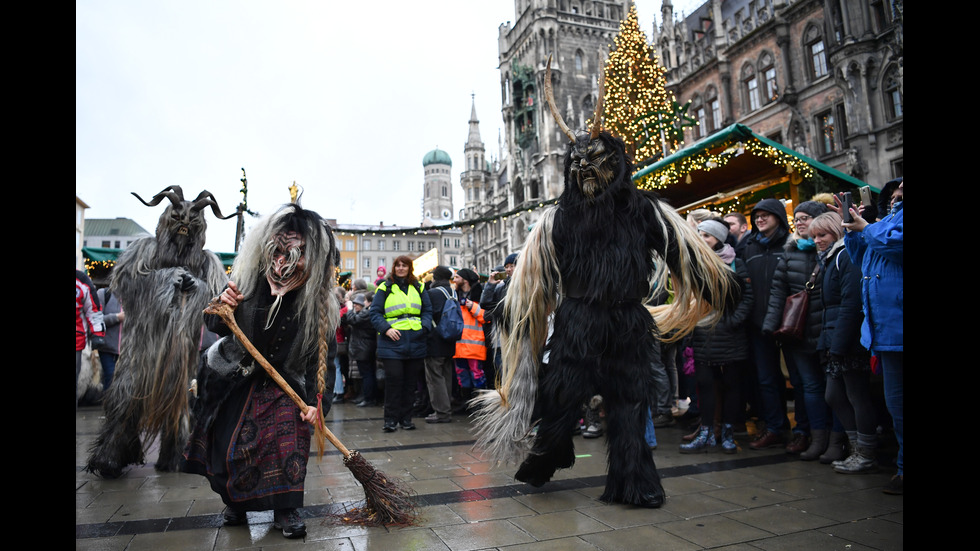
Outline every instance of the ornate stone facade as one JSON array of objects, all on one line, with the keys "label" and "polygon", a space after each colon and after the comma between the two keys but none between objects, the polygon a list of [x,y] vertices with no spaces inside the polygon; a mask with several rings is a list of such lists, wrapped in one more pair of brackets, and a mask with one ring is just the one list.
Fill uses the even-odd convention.
[{"label": "ornate stone facade", "polygon": [[689,112],[699,120],[700,126],[686,130],[687,145],[736,122],[825,164],[878,187],[891,178],[903,175],[903,2],[897,0],[710,0],[682,18],[676,17],[670,0],[663,0],[661,25],[654,25],[652,39],[667,71],[668,84],[681,103],[692,101]]}]

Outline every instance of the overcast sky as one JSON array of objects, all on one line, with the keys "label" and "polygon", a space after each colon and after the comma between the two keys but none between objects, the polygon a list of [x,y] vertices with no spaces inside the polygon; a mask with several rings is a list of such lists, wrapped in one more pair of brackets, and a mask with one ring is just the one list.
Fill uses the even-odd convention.
[{"label": "overcast sky", "polygon": [[[514,0],[377,0],[373,2],[294,1],[278,2],[239,0],[140,2],[117,0],[76,1],[76,195],[90,206],[86,218],[131,218],[152,233],[164,206],[144,207],[130,192],[147,200],[169,185],[180,185],[189,200],[205,189],[215,195],[223,214],[230,214],[241,201],[242,167],[248,175],[248,208],[267,215],[289,200],[288,187],[294,182],[304,190],[303,205],[343,224],[384,224],[416,227],[421,221],[422,157],[437,146],[453,158],[454,217],[463,205],[459,177],[473,96],[488,157],[499,157],[498,136],[501,126],[498,27],[514,18]],[[208,213],[208,249],[233,251],[235,219],[221,221]],[[661,0],[638,0],[640,25],[649,36],[654,16],[659,22]],[[674,0],[675,13],[701,5],[701,0]],[[255,221],[246,216],[246,228]]]}]

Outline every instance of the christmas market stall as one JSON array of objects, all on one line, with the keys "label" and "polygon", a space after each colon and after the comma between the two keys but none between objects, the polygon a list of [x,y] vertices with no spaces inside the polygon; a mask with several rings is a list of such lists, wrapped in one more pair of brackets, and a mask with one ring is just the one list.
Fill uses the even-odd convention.
[{"label": "christmas market stall", "polygon": [[[755,134],[747,125],[735,124],[642,168],[632,176],[637,187],[654,191],[683,214],[695,209],[704,208],[723,214],[734,211],[747,214],[753,205],[762,199],[772,197],[785,200],[789,206],[810,199],[814,194],[852,191],[857,197],[857,189],[867,184],[765,137]],[[880,189],[870,185],[875,194]]]}]

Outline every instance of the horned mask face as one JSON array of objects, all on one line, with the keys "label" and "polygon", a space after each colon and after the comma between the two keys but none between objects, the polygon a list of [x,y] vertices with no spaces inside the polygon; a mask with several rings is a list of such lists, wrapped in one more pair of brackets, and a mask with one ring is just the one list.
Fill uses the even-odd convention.
[{"label": "horned mask face", "polygon": [[305,242],[302,236],[293,230],[288,232],[278,233],[266,244],[266,251],[268,266],[266,273],[267,279],[275,295],[282,295],[301,286],[307,278],[305,248]]},{"label": "horned mask face", "polygon": [[194,209],[191,202],[179,202],[168,206],[162,217],[166,222],[166,230],[170,235],[170,239],[179,246],[183,246],[196,243],[206,232],[207,225],[201,209]]},{"label": "horned mask face", "polygon": [[551,69],[551,58],[549,57],[546,70],[545,83],[545,95],[552,114],[559,128],[571,141],[569,177],[585,196],[592,199],[610,186],[616,176],[616,161],[615,152],[604,140],[599,139],[604,95],[604,81],[600,78],[597,103],[591,129],[588,135],[576,136],[563,120],[554,102]]},{"label": "horned mask face", "polygon": [[617,165],[615,157],[615,151],[604,141],[600,139],[593,139],[583,136],[573,145],[571,152],[571,163],[569,167],[569,176],[574,183],[585,196],[591,199],[606,190],[615,178]]}]

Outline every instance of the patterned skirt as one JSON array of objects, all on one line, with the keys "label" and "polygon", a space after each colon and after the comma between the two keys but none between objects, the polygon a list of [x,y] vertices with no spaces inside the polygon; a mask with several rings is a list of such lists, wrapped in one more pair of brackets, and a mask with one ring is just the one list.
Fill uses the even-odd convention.
[{"label": "patterned skirt", "polygon": [[300,410],[275,382],[261,375],[246,385],[239,385],[221,406],[214,421],[209,428],[198,426],[192,435],[188,447],[186,470],[204,475],[226,504],[238,510],[253,511],[302,507],[305,479],[310,447],[310,425],[300,418]]}]

